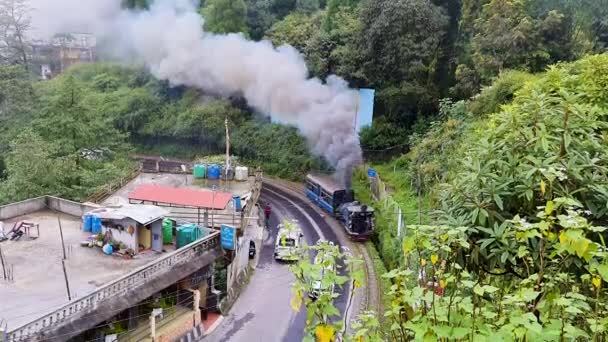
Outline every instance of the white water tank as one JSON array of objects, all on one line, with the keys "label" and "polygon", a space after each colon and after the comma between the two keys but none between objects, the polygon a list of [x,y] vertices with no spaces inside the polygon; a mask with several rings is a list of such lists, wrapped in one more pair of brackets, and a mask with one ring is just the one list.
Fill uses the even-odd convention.
[{"label": "white water tank", "polygon": [[248,178],[248,168],[246,167],[238,166],[240,167],[236,167],[235,175],[235,179],[238,181],[246,181]]}]

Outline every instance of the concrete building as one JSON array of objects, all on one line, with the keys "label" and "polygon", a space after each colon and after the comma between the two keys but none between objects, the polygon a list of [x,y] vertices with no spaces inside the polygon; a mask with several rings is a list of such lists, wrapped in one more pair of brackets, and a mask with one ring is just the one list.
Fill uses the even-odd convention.
[{"label": "concrete building", "polygon": [[157,206],[147,205],[123,205],[99,208],[88,212],[84,215],[93,215],[102,219],[102,234],[108,239],[125,245],[127,249],[131,249],[136,255],[141,251],[150,249],[157,252],[162,252],[163,248],[162,233],[162,220],[170,213],[166,210]]},{"label": "concrete building", "polygon": [[[100,248],[81,247],[80,243],[92,234],[83,231],[81,215],[100,209],[95,205],[75,202],[48,196],[0,206],[0,219],[9,230],[16,222],[27,221],[40,226],[40,235],[36,238],[23,238],[17,241],[0,242],[2,257],[0,276],[9,269],[13,275],[11,279],[0,278],[0,337],[3,333],[6,341],[55,341],[103,339],[119,328],[135,332],[143,328],[145,336],[150,336],[150,321],[156,309],[163,309],[164,313],[154,318],[157,324],[153,332],[160,340],[171,340],[201,324],[201,308],[217,308],[218,299],[213,280],[213,263],[223,255],[219,242],[219,232],[214,232],[178,250],[159,253],[151,250],[142,252],[128,260],[115,256],[104,255]],[[108,221],[130,219],[150,224],[156,221],[157,211],[140,216],[122,208],[107,211]]]},{"label": "concrete building", "polygon": [[[205,315],[216,316],[214,312],[225,306],[239,294],[233,287],[248,269],[248,245],[250,239],[261,240],[262,228],[257,226],[255,204],[259,198],[261,187],[261,174],[239,184],[209,184],[214,191],[221,189],[228,194],[221,197],[219,204],[211,197],[211,207],[172,207],[170,203],[164,208],[142,204],[129,204],[129,194],[141,184],[151,184],[178,186],[183,182],[191,188],[194,180],[183,175],[141,174],[101,205],[90,203],[79,203],[48,196],[28,200],[0,207],[0,218],[7,232],[16,222],[25,221],[40,226],[40,234],[35,238],[26,236],[18,241],[5,241],[0,243],[4,266],[12,271],[12,280],[0,279],[0,335],[10,342],[33,341],[102,341],[107,340],[130,341],[149,340],[152,336],[157,341],[174,341],[186,336],[199,336],[206,327]],[[207,217],[209,228],[229,223],[239,229],[237,250],[229,253],[220,247],[220,231],[212,230],[202,238],[176,250],[164,245],[160,254],[154,244],[154,233],[161,233],[160,223],[164,215],[177,221],[204,224]],[[102,232],[111,234],[113,239],[139,247],[149,241],[150,249],[143,248],[130,260],[114,255],[105,255],[100,248],[81,247],[81,243],[92,235],[84,231],[82,218],[85,213],[95,214],[102,219]],[[232,261],[226,272],[226,278],[215,282],[214,265],[217,260],[227,258]],[[241,210],[234,209],[232,195],[242,199]],[[132,236],[128,228],[132,225],[134,229]],[[223,291],[224,297],[220,304],[220,295]]]},{"label": "concrete building", "polygon": [[57,35],[52,40],[37,40],[32,43],[32,61],[33,67],[39,74],[41,78],[47,80],[52,78],[63,72],[72,65],[79,63],[93,62],[97,60],[97,55],[96,51],[97,43],[95,35],[83,33],[66,33]]}]

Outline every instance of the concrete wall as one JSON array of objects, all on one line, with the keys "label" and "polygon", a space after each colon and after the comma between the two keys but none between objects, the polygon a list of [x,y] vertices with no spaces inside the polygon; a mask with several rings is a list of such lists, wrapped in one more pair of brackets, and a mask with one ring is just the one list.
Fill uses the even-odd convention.
[{"label": "concrete wall", "polygon": [[50,196],[46,196],[48,207],[54,210],[67,214],[74,216],[81,217],[87,212],[97,208],[96,206],[88,205],[72,201]]},{"label": "concrete wall", "polygon": [[80,217],[85,213],[96,208],[94,206],[71,201],[51,196],[41,196],[43,197],[34,198],[23,201],[0,206],[0,220],[5,220],[47,209],[55,210],[70,215]]},{"label": "concrete wall", "polygon": [[170,327],[163,329],[162,333],[157,333],[157,340],[160,342],[171,342],[175,341],[182,336],[193,329],[197,324],[200,324],[200,311],[191,311],[191,314],[185,314],[181,316],[176,318],[170,323],[169,322]]},{"label": "concrete wall", "polygon": [[117,241],[125,244],[128,248],[132,248],[137,254],[138,250],[137,231],[132,234],[128,234],[128,227],[131,226],[138,230],[137,223],[130,219],[126,219],[122,220],[111,220],[111,223],[114,224],[120,225],[124,227],[123,231],[116,229],[112,228],[102,227],[102,233],[107,233],[105,232],[110,229],[113,239]]},{"label": "concrete wall", "polygon": [[46,209],[46,197],[42,197],[34,198],[19,202],[8,204],[9,205],[0,206],[0,220],[6,220],[23,215],[25,215],[42,210]]}]

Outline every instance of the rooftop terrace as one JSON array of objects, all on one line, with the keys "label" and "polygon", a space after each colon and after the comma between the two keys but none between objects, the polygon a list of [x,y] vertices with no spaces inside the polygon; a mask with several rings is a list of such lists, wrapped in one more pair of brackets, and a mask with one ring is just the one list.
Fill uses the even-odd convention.
[{"label": "rooftop terrace", "polygon": [[49,210],[45,210],[3,220],[5,231],[9,231],[16,221],[25,221],[40,225],[40,237],[33,239],[23,236],[19,241],[6,241],[0,243],[6,265],[14,270],[13,281],[4,281],[0,273],[0,318],[7,322],[9,331],[34,319],[57,307],[69,302],[61,262],[63,256],[58,217],[60,217],[67,256],[65,263],[72,299],[80,297],[111,281],[116,279],[166,254],[146,251],[129,260],[103,254],[101,248],[80,247],[80,243],[91,235],[82,231],[80,217],[57,213]]}]

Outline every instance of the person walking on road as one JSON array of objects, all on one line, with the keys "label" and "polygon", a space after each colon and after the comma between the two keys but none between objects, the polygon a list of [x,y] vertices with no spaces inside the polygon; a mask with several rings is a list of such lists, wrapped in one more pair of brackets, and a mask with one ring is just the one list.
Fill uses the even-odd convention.
[{"label": "person walking on road", "polygon": [[271,216],[271,208],[270,203],[266,203],[265,210],[264,208],[265,216],[265,224],[268,229],[270,214]]}]

